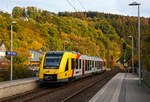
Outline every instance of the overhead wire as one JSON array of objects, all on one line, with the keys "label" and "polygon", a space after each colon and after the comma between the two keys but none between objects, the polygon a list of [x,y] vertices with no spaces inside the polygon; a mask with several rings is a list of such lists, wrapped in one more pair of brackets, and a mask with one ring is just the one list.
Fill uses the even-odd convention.
[{"label": "overhead wire", "polygon": [[82,13],[77,11],[76,6],[75,8],[75,3],[77,7],[79,5],[83,10],[84,8],[84,12],[83,13],[86,18],[86,10],[82,3],[81,4],[80,0],[66,0],[67,2],[75,11],[76,16],[80,13],[82,16]]},{"label": "overhead wire", "polygon": [[75,10],[76,13],[77,11],[77,10],[69,0],[66,0],[69,5]]},{"label": "overhead wire", "polygon": [[[80,12],[77,11],[76,7],[74,7],[74,5],[68,0],[66,0],[69,5],[75,10],[75,13],[74,13],[76,17],[78,17],[78,13],[80,13]],[[80,3],[81,9],[82,7],[85,11],[85,16],[86,18],[86,9],[85,8],[79,0],[78,1],[79,5]],[[80,52],[80,39],[79,42],[79,48],[78,52]],[[74,0],[75,1],[77,0]],[[72,1],[72,0],[71,0],[71,1]],[[81,14],[82,14],[82,13],[81,13]],[[84,14],[84,13],[83,13],[83,14]]]},{"label": "overhead wire", "polygon": [[[84,10],[79,13],[83,14],[84,14],[85,18],[87,16],[86,13],[86,8],[85,8],[80,0],[73,0],[71,1],[75,1],[77,5],[79,5],[81,8],[82,9]],[[81,12],[82,12],[83,13],[81,13]],[[83,15],[82,14],[82,16],[83,16]]]},{"label": "overhead wire", "polygon": [[[74,2],[77,1],[81,8],[84,9],[84,11],[86,12],[86,8],[84,7],[80,0],[66,0],[67,2],[75,11],[77,11],[77,8],[74,6],[75,4],[73,5]],[[71,1],[72,1],[72,2]],[[77,3],[76,4],[77,4]]]},{"label": "overhead wire", "polygon": [[86,9],[83,5],[80,0],[77,0],[81,7],[81,8],[85,10],[86,13]]}]

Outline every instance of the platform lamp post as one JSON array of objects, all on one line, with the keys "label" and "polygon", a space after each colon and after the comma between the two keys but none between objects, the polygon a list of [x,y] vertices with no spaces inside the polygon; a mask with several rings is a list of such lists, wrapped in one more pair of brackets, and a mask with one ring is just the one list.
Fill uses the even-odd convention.
[{"label": "platform lamp post", "polygon": [[127,37],[132,38],[132,73],[134,73],[134,40],[133,36],[130,35]]},{"label": "platform lamp post", "polygon": [[78,47],[79,47],[78,51],[80,54],[80,40],[78,43]]},{"label": "platform lamp post", "polygon": [[[11,52],[13,52],[13,25],[18,23],[16,21],[12,21],[11,24]],[[10,80],[13,80],[13,56],[11,54],[11,65],[10,76]]]},{"label": "platform lamp post", "polygon": [[84,49],[86,50],[86,54],[88,54],[88,48]]},{"label": "platform lamp post", "polygon": [[64,41],[64,52],[65,50],[65,43],[68,41]]},{"label": "platform lamp post", "polygon": [[133,2],[128,5],[130,6],[137,6],[138,8],[138,49],[139,63],[139,86],[141,87],[142,84],[141,79],[141,62],[140,49],[140,41],[141,37],[140,30],[140,5],[142,4],[135,2]]}]

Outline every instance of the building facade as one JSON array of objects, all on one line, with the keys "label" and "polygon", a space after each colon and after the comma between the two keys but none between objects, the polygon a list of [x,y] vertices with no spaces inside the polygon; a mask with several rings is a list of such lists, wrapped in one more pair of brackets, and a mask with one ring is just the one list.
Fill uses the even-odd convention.
[{"label": "building facade", "polygon": [[30,56],[28,58],[28,65],[29,65],[33,68],[39,68],[42,56],[43,56],[43,53],[39,51],[31,50],[29,50]]}]

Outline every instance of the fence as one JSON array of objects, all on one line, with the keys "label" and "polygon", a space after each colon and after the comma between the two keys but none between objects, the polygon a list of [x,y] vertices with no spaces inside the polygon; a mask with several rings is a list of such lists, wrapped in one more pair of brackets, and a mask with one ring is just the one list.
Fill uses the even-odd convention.
[{"label": "fence", "polygon": [[[150,72],[143,70],[142,69],[141,76],[142,78],[144,83],[150,88]],[[136,73],[139,74],[139,70],[140,69],[136,68]]]},{"label": "fence", "polygon": [[144,71],[142,71],[142,74],[144,82],[149,88],[150,86],[150,72]]}]

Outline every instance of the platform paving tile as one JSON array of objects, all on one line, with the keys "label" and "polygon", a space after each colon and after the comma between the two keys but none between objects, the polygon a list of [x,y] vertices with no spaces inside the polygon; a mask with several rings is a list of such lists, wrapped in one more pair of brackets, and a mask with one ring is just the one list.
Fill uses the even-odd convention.
[{"label": "platform paving tile", "polygon": [[130,73],[119,73],[109,81],[102,89],[98,92],[97,93],[89,102],[150,102],[150,89],[145,87],[143,84],[142,87],[139,87],[138,84],[138,79],[137,75]]}]

